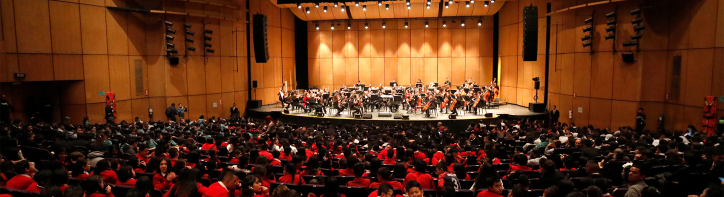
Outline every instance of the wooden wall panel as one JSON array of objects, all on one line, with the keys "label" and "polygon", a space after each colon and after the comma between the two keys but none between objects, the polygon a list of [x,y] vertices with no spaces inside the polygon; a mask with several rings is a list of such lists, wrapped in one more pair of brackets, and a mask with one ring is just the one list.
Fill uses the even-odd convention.
[{"label": "wooden wall panel", "polygon": [[710,48],[715,46],[716,26],[711,24],[716,24],[717,18],[717,4],[722,2],[715,0],[700,0],[700,1],[691,1],[691,21],[689,24],[689,48]]},{"label": "wooden wall panel", "polygon": [[591,88],[591,55],[584,53],[576,53],[574,57],[574,61],[573,82],[573,92],[580,96],[586,97],[590,96]]},{"label": "wooden wall panel", "polygon": [[438,82],[438,68],[437,70],[438,65],[437,58],[424,58],[424,71],[423,84],[428,84],[434,82]]},{"label": "wooden wall panel", "polygon": [[98,7],[85,5],[80,5],[81,29],[81,42],[83,50],[83,54],[108,54],[106,26],[106,9],[102,7]]},{"label": "wooden wall panel", "polygon": [[206,93],[219,93],[221,92],[222,84],[222,78],[220,62],[221,57],[208,57],[208,59],[205,68],[205,75],[206,83],[205,81],[206,89]]},{"label": "wooden wall panel", "polygon": [[205,119],[212,117],[207,115],[206,109],[207,107],[206,102],[206,96],[204,95],[196,95],[194,96],[188,96],[188,102],[186,102],[189,109],[193,109],[194,110],[190,110],[184,115],[190,119],[198,119],[201,115],[205,115]]},{"label": "wooden wall panel", "polygon": [[468,57],[467,59],[466,57],[465,78],[467,79],[471,79],[475,82],[479,84],[487,84],[480,80],[480,68],[481,70],[480,62],[480,58],[478,57]]},{"label": "wooden wall panel", "polygon": [[346,80],[346,72],[347,74],[346,67],[346,59],[342,58],[335,58],[331,61],[333,61],[333,85],[338,85],[345,84]]},{"label": "wooden wall panel", "polygon": [[[597,127],[601,127],[605,128],[611,126],[612,101],[608,99],[604,99],[590,98],[590,104],[589,110],[591,112],[589,116],[589,123]],[[562,117],[564,115],[562,111],[561,113]]]},{"label": "wooden wall panel", "polygon": [[[439,29],[438,32],[438,57],[451,57],[452,53],[452,40],[451,30],[449,29]],[[492,57],[492,50],[490,54]]]},{"label": "wooden wall panel", "polygon": [[[204,63],[206,61],[203,57],[197,56],[191,56],[186,63],[186,70],[181,72],[180,68],[172,68],[177,66],[170,66],[173,67],[169,70],[173,73],[174,70],[179,69],[179,75],[184,74],[190,79],[195,79],[199,81],[182,81],[184,82],[179,81],[179,83],[186,83],[188,90],[189,95],[198,95],[207,93],[207,89],[206,81],[207,83],[206,73],[206,69]],[[173,78],[169,80],[174,80]]]},{"label": "wooden wall panel", "polygon": [[127,20],[126,20],[128,12],[124,11],[120,11],[106,10],[106,23],[107,27],[106,29],[108,41],[108,53],[110,54],[121,55],[128,54],[128,35]]},{"label": "wooden wall panel", "polygon": [[410,61],[410,80],[413,84],[419,79],[424,81],[421,82],[426,83],[424,80],[425,80],[425,59],[423,58],[411,58]]},{"label": "wooden wall panel", "polygon": [[438,73],[437,82],[439,83],[443,83],[447,80],[450,80],[451,76],[452,69],[451,62],[451,58],[438,58],[437,67]]},{"label": "wooden wall panel", "polygon": [[359,31],[359,42],[358,40],[360,50],[359,51],[359,56],[360,58],[367,57],[371,57],[372,44],[371,41],[371,33],[370,31],[366,31],[362,30],[364,31]]},{"label": "wooden wall panel", "polygon": [[18,54],[18,71],[21,72],[26,73],[25,81],[52,81],[54,77],[53,70],[52,55],[38,54]]},{"label": "wooden wall panel", "polygon": [[346,58],[345,61],[346,70],[345,83],[346,86],[351,86],[355,84],[358,81],[359,77],[359,63],[358,59],[354,58]]},{"label": "wooden wall panel", "polygon": [[308,31],[308,57],[311,58],[318,58],[319,56],[320,40],[318,31],[315,31],[313,28]]},{"label": "wooden wall panel", "polygon": [[359,78],[357,79],[363,83],[367,84],[371,83],[372,77],[372,73],[371,58],[359,58],[359,74],[358,72]]},{"label": "wooden wall panel", "polygon": [[398,30],[385,30],[384,40],[385,56],[386,57],[397,57],[398,41]]},{"label": "wooden wall panel", "polygon": [[664,101],[666,89],[665,89],[667,81],[666,78],[666,67],[661,65],[667,65],[666,58],[660,58],[662,57],[666,57],[667,55],[665,51],[645,51],[639,54],[640,60],[642,60],[642,70],[648,73],[641,76],[642,80],[641,87],[641,101]]},{"label": "wooden wall panel", "polygon": [[451,65],[452,65],[451,80],[452,84],[462,84],[465,80],[466,79],[460,76],[465,76],[465,58],[452,58]]},{"label": "wooden wall panel", "polygon": [[[116,100],[127,100],[131,98],[131,94],[133,93],[130,88],[131,88],[130,71],[129,67],[130,65],[129,61],[128,56],[121,56],[111,55],[107,57],[109,61],[108,65],[108,69],[110,78],[110,91],[113,91],[115,94]],[[130,110],[130,102],[129,104],[129,112]]]},{"label": "wooden wall panel", "polygon": [[16,34],[15,21],[13,1],[5,1],[0,1],[0,8],[2,12],[2,30],[3,34],[4,46],[3,44],[4,51],[11,53],[17,53],[17,39]]},{"label": "wooden wall panel", "polygon": [[372,30],[370,31],[371,41],[371,49],[370,53],[371,57],[385,57],[385,34],[384,30]]},{"label": "wooden wall panel", "polygon": [[55,80],[83,80],[83,63],[81,55],[53,55],[53,64],[54,76]]},{"label": "wooden wall panel", "polygon": [[[358,50],[359,36],[358,31],[345,31],[345,46],[344,44],[345,52],[345,57],[358,57],[359,52]],[[352,25],[352,29],[353,28],[357,27],[354,25]]]},{"label": "wooden wall panel", "polygon": [[574,70],[575,58],[574,54],[564,54],[560,57],[562,58],[561,73],[561,84],[560,93],[572,95],[573,91],[573,78]]},{"label": "wooden wall panel", "polygon": [[[216,117],[222,117],[223,112],[221,111],[225,111],[222,107],[223,102],[219,103],[222,99],[222,94],[218,93],[220,94],[210,94],[206,95],[206,111],[205,116],[211,117],[215,116]],[[216,106],[213,105],[216,104]]]},{"label": "wooden wall panel", "polygon": [[410,43],[410,57],[424,57],[424,51],[423,46],[425,42],[425,30],[419,29],[413,29],[415,30],[411,30]]},{"label": "wooden wall panel", "polygon": [[333,59],[329,58],[319,59],[320,69],[320,75],[319,73],[320,79],[320,84],[323,86],[329,86],[333,84],[333,79],[334,75],[333,68]]},{"label": "wooden wall panel", "polygon": [[712,87],[711,94],[714,95],[724,95],[724,48],[717,48],[716,50],[715,48],[714,61],[714,66],[712,74]]},{"label": "wooden wall panel", "polygon": [[332,31],[332,50],[333,58],[344,58],[346,54],[345,49],[345,35],[344,31]]},{"label": "wooden wall panel", "polygon": [[[179,65],[173,66],[168,65],[164,65],[166,72],[166,96],[173,96],[188,95],[189,89],[195,89],[191,91],[195,91],[198,92],[199,90],[195,88],[192,88],[187,85],[188,80],[187,75],[187,66],[190,65],[189,69],[196,68],[199,63],[201,58],[195,57],[190,57],[188,62],[180,61]],[[198,73],[192,73],[189,78],[200,79],[196,77],[203,76],[203,73],[199,76]],[[201,80],[194,84],[194,86],[201,84],[200,88],[204,87],[205,80]],[[193,70],[199,72],[204,72],[202,68],[199,70]]]},{"label": "wooden wall panel", "polygon": [[430,29],[425,29],[424,34],[424,42],[423,47],[424,57],[437,57],[437,41],[438,37],[437,33],[437,29],[433,28],[428,28]]},{"label": "wooden wall panel", "polygon": [[22,32],[17,35],[17,47],[19,53],[52,53],[51,41],[50,20],[49,6],[48,1],[40,0],[24,0],[22,1],[14,1],[14,8],[16,32]]},{"label": "wooden wall panel", "polygon": [[[477,57],[481,55],[481,54],[479,50],[481,44],[480,35],[480,28],[477,28],[473,29],[466,29],[465,38],[465,44],[466,42],[465,49],[466,57]],[[469,25],[475,25],[473,21],[468,21]]]},{"label": "wooden wall panel", "polygon": [[591,122],[589,122],[589,118],[591,113],[595,113],[597,112],[592,112],[589,107],[590,101],[590,99],[586,97],[577,97],[572,100],[573,101],[572,105],[573,109],[573,120],[576,124],[577,125],[587,125]]},{"label": "wooden wall panel", "polygon": [[711,88],[707,87],[712,85],[712,74],[714,49],[698,49],[688,51],[689,56],[685,74],[686,74],[685,81],[681,81],[685,83],[685,93],[681,97],[686,105],[695,106],[701,105],[701,102],[705,96],[711,96]]},{"label": "wooden wall panel", "polygon": [[410,68],[411,62],[411,58],[398,58],[398,83],[401,85],[405,85],[410,86],[413,82],[411,78],[411,66]]},{"label": "wooden wall panel", "polygon": [[106,91],[110,90],[110,81],[108,65],[108,56],[104,55],[84,55],[83,58],[84,71],[86,102],[91,103],[105,102],[105,97],[97,95],[99,91]]},{"label": "wooden wall panel", "polygon": [[397,81],[399,85],[403,85],[398,82],[398,60],[397,58],[385,58],[384,61],[384,80],[383,85],[386,84],[385,86],[388,86],[390,82],[394,80]]},{"label": "wooden wall panel", "polygon": [[398,50],[397,48],[398,53],[398,57],[411,57],[411,31],[407,29],[401,29],[399,30],[398,31]]},{"label": "wooden wall panel", "polygon": [[51,36],[57,38],[52,40],[52,49],[53,53],[57,53],[82,54],[81,40],[80,17],[79,5],[77,4],[55,1],[49,1],[50,22]]},{"label": "wooden wall panel", "polygon": [[384,81],[385,77],[384,75],[385,73],[385,58],[371,58],[370,61],[370,78],[372,78],[368,82],[375,86],[380,86],[380,84],[388,83],[389,85],[389,81]]},{"label": "wooden wall panel", "polygon": [[452,57],[465,57],[465,41],[466,37],[464,36],[466,31],[464,30],[466,29],[452,29],[451,31],[452,39],[452,43],[451,47],[452,51]]}]

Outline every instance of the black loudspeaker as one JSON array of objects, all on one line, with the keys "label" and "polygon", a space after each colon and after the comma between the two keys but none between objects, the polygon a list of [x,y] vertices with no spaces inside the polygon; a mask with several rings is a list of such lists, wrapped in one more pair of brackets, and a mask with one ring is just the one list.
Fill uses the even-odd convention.
[{"label": "black loudspeaker", "polygon": [[540,81],[535,81],[535,83],[534,87],[536,90],[540,89]]},{"label": "black loudspeaker", "polygon": [[283,112],[283,113],[288,114],[289,114],[289,110],[288,109],[284,109]]},{"label": "black loudspeaker", "polygon": [[267,20],[265,15],[261,14],[255,14],[253,17],[253,36],[254,48],[256,63],[267,63],[269,56],[268,48],[267,31]]},{"label": "black loudspeaker", "polygon": [[392,117],[392,113],[388,112],[379,112],[378,117]]},{"label": "black loudspeaker", "polygon": [[406,119],[405,120],[409,119],[409,115],[405,114],[403,116],[402,114],[402,119]]},{"label": "black loudspeaker", "polygon": [[533,5],[524,7],[523,18],[523,34],[524,32],[523,39],[523,61],[537,61],[537,55],[538,33],[538,11],[537,6],[531,6]]},{"label": "black loudspeaker", "polygon": [[358,119],[362,117],[362,115],[360,114],[355,113],[354,115],[353,113],[353,117],[356,119]]},{"label": "black loudspeaker", "polygon": [[253,83],[252,84],[253,88],[257,88],[257,81],[255,80],[251,82]]},{"label": "black loudspeaker", "polygon": [[179,58],[177,57],[169,57],[169,64],[172,65],[178,65],[179,63]]},{"label": "black loudspeaker", "polygon": [[320,110],[320,112],[318,112],[315,114],[319,117],[323,117],[324,116],[324,112],[323,114]]},{"label": "black loudspeaker", "polygon": [[487,113],[486,112],[485,117],[491,117],[494,115],[491,113]]},{"label": "black loudspeaker", "polygon": [[458,115],[451,115],[453,114],[449,115],[449,119],[456,119],[456,116]]},{"label": "black loudspeaker", "polygon": [[633,53],[627,52],[625,52],[621,54],[622,58],[623,61],[627,63],[633,63],[635,61]]},{"label": "black loudspeaker", "polygon": [[402,119],[402,114],[396,113],[393,115],[394,120],[395,119]]},{"label": "black loudspeaker", "polygon": [[247,103],[247,109],[250,109],[257,108],[261,107],[262,103],[261,100],[249,100]]},{"label": "black loudspeaker", "polygon": [[529,111],[537,113],[540,113],[545,112],[545,104],[543,103],[535,103],[531,102],[530,104],[529,102]]},{"label": "black loudspeaker", "polygon": [[362,118],[365,119],[372,119],[372,114],[370,113],[366,113],[362,115]]}]

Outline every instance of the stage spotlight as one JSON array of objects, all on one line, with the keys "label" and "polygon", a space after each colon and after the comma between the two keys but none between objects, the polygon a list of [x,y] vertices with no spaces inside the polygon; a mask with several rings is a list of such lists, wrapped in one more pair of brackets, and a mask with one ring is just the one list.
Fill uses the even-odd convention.
[{"label": "stage spotlight", "polygon": [[363,11],[366,11],[366,5],[363,5]]},{"label": "stage spotlight", "polygon": [[345,7],[347,6],[343,5],[341,7],[341,11],[344,12],[345,12]]},{"label": "stage spotlight", "polygon": [[634,30],[636,31],[640,31],[645,29],[645,26],[641,25],[637,26],[634,26]]},{"label": "stage spotlight", "polygon": [[636,40],[638,40],[642,38],[642,35],[633,35],[632,34],[631,39]]},{"label": "stage spotlight", "polygon": [[615,17],[616,16],[616,12],[614,11],[615,12],[611,12],[605,15],[607,19],[608,18]]},{"label": "stage spotlight", "polygon": [[338,2],[335,2],[333,6],[336,7],[338,7]]},{"label": "stage spotlight", "polygon": [[314,4],[317,9],[319,7],[319,3],[316,3]]},{"label": "stage spotlight", "polygon": [[613,20],[609,20],[607,23],[607,25],[615,25],[616,21],[617,22],[614,18]]},{"label": "stage spotlight", "polygon": [[210,47],[208,48],[212,47],[212,44],[210,43],[204,43],[205,48],[206,47]]},{"label": "stage spotlight", "polygon": [[368,29],[368,23],[365,23],[365,29]]},{"label": "stage spotlight", "polygon": [[446,27],[446,21],[443,21],[443,27]]},{"label": "stage spotlight", "polygon": [[324,6],[323,8],[323,12],[327,12],[327,6]]},{"label": "stage spotlight", "polygon": [[427,7],[425,8],[430,9],[430,5],[429,4],[425,6]]},{"label": "stage spotlight", "polygon": [[410,5],[410,0],[406,0],[406,5]]},{"label": "stage spotlight", "polygon": [[195,51],[197,49],[194,47],[187,47],[187,49],[191,51]]},{"label": "stage spotlight", "polygon": [[584,28],[583,27],[583,32],[589,32],[593,29],[592,26],[588,26]]},{"label": "stage spotlight", "polygon": [[635,19],[634,19],[630,22],[633,24],[640,24],[642,22],[642,18],[637,18]]},{"label": "stage spotlight", "polygon": [[636,9],[634,10],[632,10],[631,13],[630,11],[631,15],[636,15],[640,13],[641,11],[641,9]]},{"label": "stage spotlight", "polygon": [[172,33],[176,33],[176,30],[172,29],[168,28],[170,29],[167,29],[167,32]]},{"label": "stage spotlight", "polygon": [[408,28],[408,23],[406,20],[404,23],[404,27],[407,28]]},{"label": "stage spotlight", "polygon": [[386,28],[386,23],[384,22],[382,22],[382,28]]},{"label": "stage spotlight", "polygon": [[389,10],[389,4],[386,4],[385,7],[386,10]]},{"label": "stage spotlight", "polygon": [[195,33],[191,31],[186,31],[186,34],[190,35],[194,35]]},{"label": "stage spotlight", "polygon": [[478,26],[482,26],[482,20],[478,20]]},{"label": "stage spotlight", "polygon": [[453,0],[449,0],[449,2],[448,0],[449,4],[453,4],[454,3]]},{"label": "stage spotlight", "polygon": [[168,35],[166,35],[166,39],[171,40],[175,39],[174,38],[174,36]]},{"label": "stage spotlight", "polygon": [[167,53],[176,53],[179,52],[175,49],[167,49]]},{"label": "stage spotlight", "polygon": [[474,0],[470,0],[470,3],[474,3]]},{"label": "stage spotlight", "polygon": [[615,38],[615,34],[608,34],[610,35],[606,35],[605,38],[606,40],[613,39]]},{"label": "stage spotlight", "polygon": [[309,14],[310,12],[310,10],[308,6],[307,8],[305,8],[306,13]]},{"label": "stage spotlight", "polygon": [[593,17],[591,17],[584,20],[585,23],[589,23],[593,22]]},{"label": "stage spotlight", "polygon": [[185,26],[183,27],[190,28],[191,28],[191,24],[186,23],[182,24]]},{"label": "stage spotlight", "polygon": [[461,26],[463,26],[464,28],[465,24],[465,21],[463,21],[465,20],[461,21]]},{"label": "stage spotlight", "polygon": [[213,30],[207,29],[206,30],[205,28],[204,33],[209,34],[213,34]]},{"label": "stage spotlight", "polygon": [[319,30],[319,24],[315,24],[316,31],[317,30]]},{"label": "stage spotlight", "polygon": [[172,43],[166,43],[167,47],[173,47],[176,46]]},{"label": "stage spotlight", "polygon": [[407,5],[407,8],[408,10],[411,9],[411,5]]},{"label": "stage spotlight", "polygon": [[606,28],[606,32],[614,32],[616,29],[616,27],[614,26],[610,26]]},{"label": "stage spotlight", "polygon": [[213,53],[214,53],[214,50],[212,49],[206,49],[206,52]]},{"label": "stage spotlight", "polygon": [[484,1],[484,6],[487,7],[489,6],[489,1]]},{"label": "stage spotlight", "polygon": [[427,4],[430,5],[431,4],[431,0],[427,0]]},{"label": "stage spotlight", "polygon": [[428,27],[429,26],[429,22],[427,20],[425,23],[425,27]]},{"label": "stage spotlight", "polygon": [[347,27],[347,29],[351,29],[351,24],[348,24]]},{"label": "stage spotlight", "polygon": [[626,41],[628,42],[624,42],[623,45],[625,47],[638,46],[638,42],[634,41]]},{"label": "stage spotlight", "polygon": [[489,1],[492,3],[493,3],[496,1],[494,0]]},{"label": "stage spotlight", "polygon": [[444,3],[445,8],[449,8],[449,3],[447,2]]},{"label": "stage spotlight", "polygon": [[174,25],[173,24],[172,22],[168,21],[164,21],[165,25],[170,26]]},{"label": "stage spotlight", "polygon": [[378,6],[382,6],[382,1],[378,1]]},{"label": "stage spotlight", "polygon": [[301,3],[297,3],[297,8],[301,8],[300,9],[302,8]]},{"label": "stage spotlight", "polygon": [[355,6],[359,6],[359,2],[355,2]]},{"label": "stage spotlight", "polygon": [[470,2],[468,2],[470,1],[466,2],[466,7],[470,7]]},{"label": "stage spotlight", "polygon": [[586,35],[581,38],[583,42],[584,41],[589,40],[591,39],[591,35]]},{"label": "stage spotlight", "polygon": [[592,42],[590,41],[586,41],[588,42],[584,42],[583,45],[582,43],[583,47],[588,47],[592,45]]},{"label": "stage spotlight", "polygon": [[212,39],[212,37],[206,36],[204,36],[204,40],[206,40],[211,41]]},{"label": "stage spotlight", "polygon": [[193,38],[185,38],[185,41],[190,42],[192,42],[193,44],[194,40]]},{"label": "stage spotlight", "polygon": [[333,23],[331,26],[331,30],[334,30],[335,28]]}]

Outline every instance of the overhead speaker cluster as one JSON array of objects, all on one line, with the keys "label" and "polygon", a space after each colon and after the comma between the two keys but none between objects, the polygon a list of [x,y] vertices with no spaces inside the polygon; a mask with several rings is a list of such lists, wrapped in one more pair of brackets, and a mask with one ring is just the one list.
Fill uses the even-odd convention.
[{"label": "overhead speaker cluster", "polygon": [[255,14],[253,17],[253,37],[255,57],[256,63],[266,63],[269,59],[268,43],[267,34],[267,19],[265,15],[261,14]]},{"label": "overhead speaker cluster", "polygon": [[179,63],[179,58],[174,55],[178,53],[178,51],[175,47],[177,46],[171,42],[174,40],[175,36],[176,30],[172,29],[173,25],[173,23],[169,21],[164,21],[164,25],[166,29],[165,33],[166,49],[166,57],[168,58],[170,66],[171,65],[178,65]]},{"label": "overhead speaker cluster", "polygon": [[584,20],[584,23],[587,25],[583,28],[583,32],[585,35],[581,38],[582,40],[582,46],[585,47],[592,47],[593,42],[592,41],[593,35],[595,31],[593,31],[593,26],[592,26],[594,19],[593,14],[588,18]]},{"label": "overhead speaker cluster", "polygon": [[623,43],[624,48],[625,47],[634,47],[634,46],[638,48],[640,38],[641,39],[642,38],[641,31],[645,29],[645,26],[641,24],[643,20],[641,15],[642,11],[640,8],[630,11],[631,15],[634,16],[634,20],[633,18],[631,22],[632,23],[635,34],[631,36],[631,40]]},{"label": "overhead speaker cluster", "polygon": [[523,34],[524,32],[523,39],[523,61],[537,61],[538,27],[538,10],[537,6],[531,6],[533,5],[524,7],[523,18]]}]

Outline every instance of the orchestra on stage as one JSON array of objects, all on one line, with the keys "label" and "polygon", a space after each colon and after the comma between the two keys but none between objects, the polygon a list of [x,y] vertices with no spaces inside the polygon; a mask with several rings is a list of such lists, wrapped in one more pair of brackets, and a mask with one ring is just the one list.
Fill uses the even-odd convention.
[{"label": "orchestra on stage", "polygon": [[293,90],[284,91],[281,87],[278,92],[279,99],[282,103],[285,113],[289,113],[289,110],[300,110],[306,113],[312,113],[318,116],[325,116],[329,112],[336,116],[341,116],[344,111],[351,112],[350,116],[360,115],[364,112],[385,111],[397,113],[403,110],[409,114],[423,114],[427,117],[431,117],[431,112],[448,113],[456,116],[460,110],[476,115],[495,104],[499,99],[499,89],[495,79],[488,85],[478,85],[472,80],[467,80],[459,86],[453,86],[448,79],[441,85],[436,82],[424,86],[419,78],[416,83],[403,87],[393,80],[388,86],[371,86],[371,84],[364,84],[359,81],[352,87],[342,87],[331,91],[327,89]]}]

